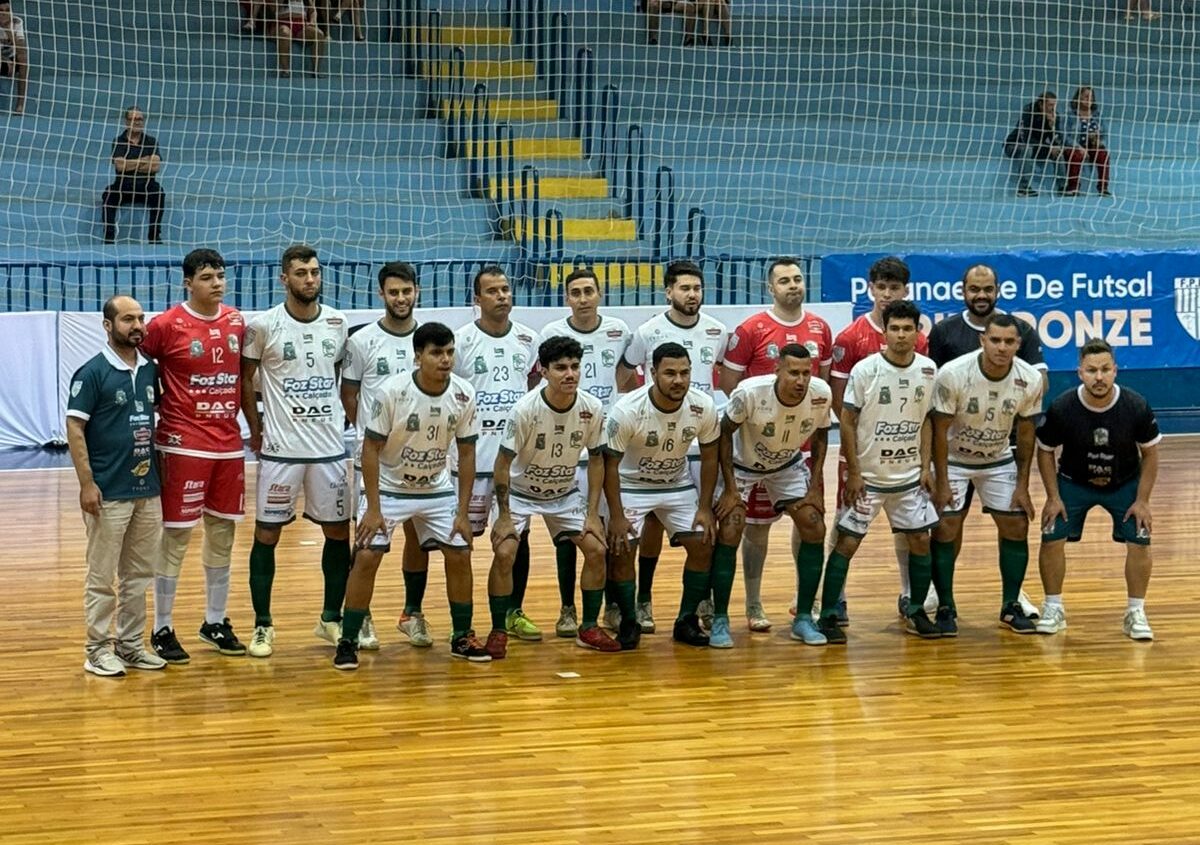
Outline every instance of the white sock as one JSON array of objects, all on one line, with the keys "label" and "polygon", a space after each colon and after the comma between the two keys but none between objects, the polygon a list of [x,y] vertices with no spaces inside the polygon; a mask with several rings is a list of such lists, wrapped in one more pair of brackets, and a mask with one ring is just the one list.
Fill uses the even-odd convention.
[{"label": "white sock", "polygon": [[[894,534],[894,545],[899,574],[901,595],[911,596],[911,585],[909,565],[909,550],[907,536],[903,534]],[[924,597],[920,597],[916,600],[924,601]]]},{"label": "white sock", "polygon": [[1128,597],[1127,604],[1127,610],[1135,610],[1144,609],[1145,599],[1141,598]]},{"label": "white sock", "polygon": [[154,578],[154,592],[155,596],[154,609],[154,631],[173,627],[172,622],[173,608],[178,582],[178,577],[159,575]]},{"label": "white sock", "polygon": [[204,567],[206,584],[206,600],[205,621],[209,624],[217,624],[222,622],[226,615],[230,583],[230,567]]},{"label": "white sock", "polygon": [[1048,608],[1053,607],[1063,609],[1062,594],[1049,595],[1049,594],[1044,597],[1044,603]]}]

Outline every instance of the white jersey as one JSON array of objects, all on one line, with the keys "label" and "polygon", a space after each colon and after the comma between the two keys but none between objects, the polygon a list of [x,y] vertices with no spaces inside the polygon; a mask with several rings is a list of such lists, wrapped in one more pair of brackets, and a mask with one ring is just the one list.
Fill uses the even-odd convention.
[{"label": "white jersey", "polygon": [[981,352],[970,352],[947,363],[936,376],[933,412],[952,417],[948,433],[949,463],[969,467],[985,467],[1008,463],[1014,458],[1009,436],[1017,418],[1032,418],[1040,412],[1043,386],[1040,370],[1018,358],[1014,358],[1008,374],[999,380],[991,380],[982,371]]},{"label": "white jersey", "polygon": [[716,319],[703,313],[698,314],[698,322],[693,326],[685,327],[672,322],[664,312],[655,316],[635,329],[624,357],[625,363],[630,367],[641,367],[649,383],[654,350],[663,343],[675,342],[687,349],[691,360],[691,387],[712,397],[714,392],[713,381],[713,368],[723,361],[729,333],[726,327]]},{"label": "white jersey", "polygon": [[473,442],[478,438],[479,430],[473,389],[468,382],[452,374],[446,390],[434,396],[425,392],[416,384],[411,370],[388,380],[366,409],[369,415],[366,425],[366,437],[386,441],[380,453],[380,491],[394,495],[417,495],[453,490],[448,462],[450,454],[456,454],[456,441]]},{"label": "white jersey", "polygon": [[922,468],[920,454],[921,428],[932,405],[936,367],[932,360],[918,353],[906,368],[891,364],[882,352],[872,354],[856,364],[850,372],[844,398],[844,406],[858,411],[859,417],[856,429],[858,459],[862,476],[869,489],[883,492],[912,485],[919,481]]},{"label": "white jersey", "polygon": [[725,408],[724,415],[740,426],[733,437],[733,460],[736,467],[747,472],[765,474],[790,466],[804,457],[803,447],[815,431],[830,428],[831,390],[827,382],[813,376],[803,399],[797,405],[789,406],[779,400],[775,388],[777,377],[772,374],[743,379],[734,389]]},{"label": "white jersey", "polygon": [[344,355],[348,326],[345,314],[322,304],[316,318],[307,322],[294,319],[281,304],[256,316],[246,328],[242,353],[244,358],[258,361],[258,376],[264,411],[261,455],[263,459],[290,462],[315,462],[335,460],[344,457],[343,427],[345,421],[337,384],[338,366]]},{"label": "white jersey", "polygon": [[609,414],[606,430],[608,452],[621,456],[619,467],[621,490],[649,492],[689,489],[693,487],[688,468],[688,452],[694,441],[706,446],[719,440],[719,429],[717,413],[712,399],[699,390],[690,389],[678,409],[672,412],[661,410],[651,399],[650,392],[652,385],[648,384],[620,398]]},{"label": "white jersey", "polygon": [[576,489],[576,469],[581,448],[595,454],[603,445],[603,407],[600,400],[582,391],[578,392],[571,408],[560,412],[551,407],[544,398],[544,388],[526,394],[513,407],[511,423],[506,428],[500,449],[514,457],[510,476],[512,493],[526,499],[546,501],[563,497]]},{"label": "white jersey", "polygon": [[16,58],[16,47],[25,42],[25,32],[22,19],[16,16],[11,16],[11,28],[0,28],[0,59],[6,62],[13,62]]},{"label": "white jersey", "polygon": [[515,404],[528,391],[528,376],[535,369],[540,339],[535,331],[519,323],[511,322],[508,331],[500,336],[494,336],[481,329],[475,321],[456,330],[454,373],[467,380],[475,389],[475,399],[480,422],[480,434],[476,456],[477,478],[490,478],[505,429]]},{"label": "white jersey", "polygon": [[356,418],[356,439],[353,457],[355,467],[361,467],[361,451],[370,401],[392,375],[409,372],[414,369],[413,336],[416,327],[404,334],[396,334],[386,329],[378,321],[367,325],[349,336],[342,371],[342,382],[359,386],[358,411]]},{"label": "white jersey", "polygon": [[541,333],[543,338],[563,336],[575,339],[584,348],[581,369],[580,388],[603,402],[610,400],[616,393],[616,366],[624,356],[631,340],[631,333],[625,321],[601,315],[598,327],[590,332],[581,331],[572,327],[569,317],[554,321],[544,326]]}]

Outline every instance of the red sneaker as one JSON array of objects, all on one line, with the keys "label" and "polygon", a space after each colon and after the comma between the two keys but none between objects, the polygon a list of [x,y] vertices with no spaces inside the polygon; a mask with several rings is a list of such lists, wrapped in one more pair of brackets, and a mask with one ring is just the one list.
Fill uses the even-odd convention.
[{"label": "red sneaker", "polygon": [[489,634],[485,646],[486,652],[490,655],[493,660],[505,659],[506,655],[508,637],[506,632],[502,630],[492,630]]},{"label": "red sneaker", "polygon": [[598,626],[594,626],[585,630],[581,629],[577,634],[576,645],[580,647],[605,652],[618,652],[622,650],[621,645]]}]

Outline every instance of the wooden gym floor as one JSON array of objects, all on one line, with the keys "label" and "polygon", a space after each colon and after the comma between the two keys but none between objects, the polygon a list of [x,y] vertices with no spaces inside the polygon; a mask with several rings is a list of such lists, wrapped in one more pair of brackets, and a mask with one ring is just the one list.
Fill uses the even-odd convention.
[{"label": "wooden gym floor", "polygon": [[[887,531],[871,534],[851,569],[849,647],[816,649],[790,642],[785,624],[793,577],[784,528],[774,532],[764,592],[776,630],[751,637],[740,620],[741,582],[734,588],[735,650],[722,652],[674,646],[668,633],[679,591],[679,553],[665,555],[656,581],[657,632],[635,653],[603,656],[563,640],[511,645],[508,660],[482,666],[453,661],[441,641],[449,627],[439,563],[431,576],[426,609],[440,644],[424,652],[402,644],[392,625],[403,601],[398,558],[385,559],[374,608],[384,646],[352,674],[331,669],[332,649],[310,634],[320,601],[319,532],[301,523],[283,533],[276,586],[277,652],[271,660],[221,658],[194,637],[202,611],[202,573],[195,553],[186,563],[176,608],[177,626],[193,663],[112,680],[82,672],[83,533],[73,472],[48,470],[0,474],[0,494],[6,504],[0,559],[6,597],[0,646],[0,840],[4,845],[230,843],[639,843],[1036,843],[1040,845],[1200,843],[1199,576],[1195,570],[1200,482],[1195,439],[1169,439],[1154,500],[1156,571],[1147,608],[1158,641],[1139,645],[1122,637],[1122,555],[1095,511],[1084,543],[1070,548],[1066,600],[1070,629],[1055,637],[1021,637],[997,628],[998,581],[993,530],[975,510],[959,570],[960,638],[924,642],[903,634],[895,614],[897,584]],[[551,633],[558,606],[552,553],[539,525],[527,609]],[[246,640],[252,621],[245,581],[250,531],[238,535],[231,616]],[[476,625],[486,631],[485,554],[476,565]],[[1035,540],[1028,589],[1039,603]]]}]

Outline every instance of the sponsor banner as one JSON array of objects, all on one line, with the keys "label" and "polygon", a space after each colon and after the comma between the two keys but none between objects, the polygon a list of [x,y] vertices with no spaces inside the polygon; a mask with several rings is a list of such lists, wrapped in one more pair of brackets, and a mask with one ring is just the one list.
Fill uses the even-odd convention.
[{"label": "sponsor banner", "polygon": [[[998,307],[1022,317],[1038,329],[1046,362],[1053,371],[1074,370],[1079,347],[1092,337],[1102,337],[1114,347],[1119,365],[1131,369],[1200,367],[1200,252],[1017,252],[1004,254],[930,254],[902,255],[912,271],[910,295],[932,323],[963,310],[961,278],[965,269],[975,263],[987,263],[997,271],[999,286]],[[840,254],[822,259],[822,299],[827,302],[850,302],[855,317],[870,310],[871,304],[866,278],[868,268],[880,254]]]}]

